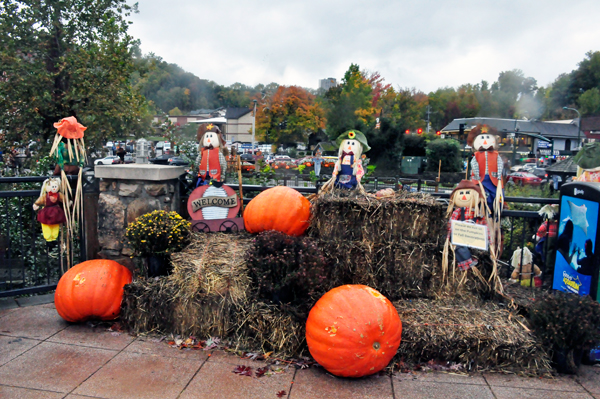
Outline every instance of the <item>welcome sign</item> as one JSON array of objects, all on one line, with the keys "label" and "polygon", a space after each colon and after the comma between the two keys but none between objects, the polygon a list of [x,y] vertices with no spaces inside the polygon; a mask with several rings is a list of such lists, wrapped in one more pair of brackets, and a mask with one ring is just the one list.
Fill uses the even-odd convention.
[{"label": "welcome sign", "polygon": [[232,208],[238,206],[238,198],[235,194],[230,196],[224,197],[202,197],[195,200],[191,201],[192,209],[193,212],[196,212],[201,209],[207,207],[215,207]]}]

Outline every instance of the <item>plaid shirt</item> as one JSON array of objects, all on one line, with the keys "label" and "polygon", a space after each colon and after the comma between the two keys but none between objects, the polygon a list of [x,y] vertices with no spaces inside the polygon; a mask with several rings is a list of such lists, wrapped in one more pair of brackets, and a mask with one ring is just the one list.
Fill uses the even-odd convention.
[{"label": "plaid shirt", "polygon": [[557,235],[558,226],[558,222],[554,221],[549,222],[545,220],[539,228],[536,234],[536,236],[540,239],[547,236],[547,235],[551,238],[556,237]]},{"label": "plaid shirt", "polygon": [[[453,212],[448,222],[447,228],[448,232],[447,237],[449,240],[451,237],[451,229],[452,225],[451,220],[461,221],[473,221],[477,224],[487,226],[487,222],[485,218],[479,218],[481,217],[475,218],[474,216],[474,212],[472,209],[462,208],[456,208]],[[488,243],[490,239],[490,232],[488,227]],[[461,218],[461,214],[464,210],[464,219]]]}]

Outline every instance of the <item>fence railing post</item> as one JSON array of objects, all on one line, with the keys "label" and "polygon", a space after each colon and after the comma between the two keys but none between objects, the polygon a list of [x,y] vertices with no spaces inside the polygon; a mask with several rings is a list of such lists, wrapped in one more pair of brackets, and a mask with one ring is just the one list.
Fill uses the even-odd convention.
[{"label": "fence railing post", "polygon": [[417,181],[417,191],[420,192],[421,192],[422,180],[419,178]]}]

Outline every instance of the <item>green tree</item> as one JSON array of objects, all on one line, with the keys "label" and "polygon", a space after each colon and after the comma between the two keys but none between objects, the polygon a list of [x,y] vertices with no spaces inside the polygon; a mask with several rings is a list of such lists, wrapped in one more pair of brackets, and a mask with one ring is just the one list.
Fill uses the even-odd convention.
[{"label": "green tree", "polygon": [[351,64],[340,85],[329,90],[325,95],[325,101],[327,124],[327,133],[331,138],[335,138],[345,131],[351,129],[363,129],[374,121],[375,117],[375,109],[373,106],[373,88],[372,83],[377,84],[378,77],[372,82],[366,77],[364,72],[361,72],[358,65]]},{"label": "green tree", "polygon": [[74,116],[86,127],[86,142],[92,147],[109,138],[143,132],[149,125],[151,119],[147,102],[132,86],[130,78],[135,69],[133,58],[136,42],[127,32],[129,23],[126,19],[137,6],[130,6],[123,0],[108,0],[101,2],[92,2],[84,0],[1,0],[0,5],[0,69],[2,73],[0,84],[0,125],[6,136],[4,142],[25,141],[41,138],[43,143],[57,131],[52,125],[63,117]]},{"label": "green tree", "polygon": [[456,140],[452,139],[435,139],[427,144],[426,150],[427,158],[427,170],[437,172],[440,166],[440,160],[441,162],[441,172],[459,172],[462,170],[460,153],[461,149],[460,143]]},{"label": "green tree", "polygon": [[582,115],[587,116],[600,115],[600,91],[596,86],[584,92],[577,100]]}]

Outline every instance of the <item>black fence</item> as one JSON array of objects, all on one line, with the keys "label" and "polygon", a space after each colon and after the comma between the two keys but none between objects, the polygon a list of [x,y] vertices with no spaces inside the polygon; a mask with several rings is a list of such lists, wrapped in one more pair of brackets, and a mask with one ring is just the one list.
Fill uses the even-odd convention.
[{"label": "black fence", "polygon": [[[60,239],[49,244],[43,237],[41,225],[37,220],[33,205],[40,195],[42,182],[48,177],[26,176],[0,178],[0,297],[5,297],[44,292],[54,290],[67,264],[66,252],[61,249]],[[85,246],[80,244],[85,221],[81,220],[77,227],[77,233],[74,238],[70,253],[72,265],[86,259]]]}]

